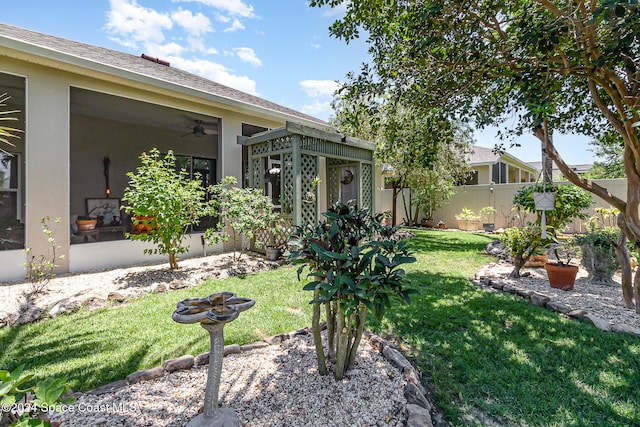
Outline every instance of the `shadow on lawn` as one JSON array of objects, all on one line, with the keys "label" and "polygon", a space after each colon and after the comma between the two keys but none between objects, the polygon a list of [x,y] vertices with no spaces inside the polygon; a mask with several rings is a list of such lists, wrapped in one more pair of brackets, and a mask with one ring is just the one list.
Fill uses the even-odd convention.
[{"label": "shadow on lawn", "polygon": [[[143,368],[151,359],[155,366],[160,365],[167,356],[158,352],[154,345],[136,337],[131,330],[124,327],[118,331],[100,321],[106,310],[81,312],[48,320],[0,330],[0,346],[3,350],[0,356],[0,368],[11,370],[23,363],[28,373],[34,373],[37,381],[46,378],[48,369],[57,365],[56,377],[66,377],[68,383],[74,391],[87,391],[100,385],[125,378],[129,374]],[[92,330],[77,331],[76,322],[85,322],[89,320],[94,321]],[[201,337],[195,337],[181,343],[180,348],[187,348],[200,341]],[[168,323],[167,333],[172,333],[172,324]],[[43,330],[55,328],[55,335]],[[116,335],[116,339],[106,339],[103,337]],[[42,338],[45,333],[48,338],[45,342]]]},{"label": "shadow on lawn", "polygon": [[416,272],[408,275],[419,292],[413,296],[411,305],[399,307],[388,313],[385,321],[381,324],[372,319],[369,326],[377,333],[389,332],[410,347],[408,354],[433,381],[437,399],[449,417],[457,418],[456,422],[481,422],[472,415],[481,412],[508,425],[615,425],[626,426],[640,424],[640,357],[640,341],[636,338],[603,332],[590,325],[566,319],[557,314],[510,295],[480,290],[463,278],[444,275]]}]

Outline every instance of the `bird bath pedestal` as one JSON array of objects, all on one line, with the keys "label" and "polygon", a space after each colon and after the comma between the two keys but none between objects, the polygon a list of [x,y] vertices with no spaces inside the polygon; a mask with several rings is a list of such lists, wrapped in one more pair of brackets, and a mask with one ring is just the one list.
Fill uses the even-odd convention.
[{"label": "bird bath pedestal", "polygon": [[218,396],[223,359],[224,341],[223,329],[225,324],[236,319],[242,311],[249,309],[255,304],[254,300],[248,298],[236,297],[234,293],[228,292],[214,293],[206,298],[189,298],[178,303],[176,308],[172,315],[174,321],[185,324],[198,323],[210,333],[210,350],[207,382],[205,392],[204,409],[203,413],[198,415],[188,423],[186,427],[223,427],[240,426],[239,416],[230,408],[218,408]]}]

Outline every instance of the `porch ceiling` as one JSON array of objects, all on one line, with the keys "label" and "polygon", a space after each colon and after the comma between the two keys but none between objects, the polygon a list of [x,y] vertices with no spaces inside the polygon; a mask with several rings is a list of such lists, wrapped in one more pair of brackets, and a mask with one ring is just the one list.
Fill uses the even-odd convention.
[{"label": "porch ceiling", "polygon": [[206,133],[211,135],[218,134],[218,120],[209,116],[150,103],[83,89],[73,88],[71,92],[71,112],[75,114],[152,127],[180,132],[189,133],[196,124],[196,120],[202,121]]}]

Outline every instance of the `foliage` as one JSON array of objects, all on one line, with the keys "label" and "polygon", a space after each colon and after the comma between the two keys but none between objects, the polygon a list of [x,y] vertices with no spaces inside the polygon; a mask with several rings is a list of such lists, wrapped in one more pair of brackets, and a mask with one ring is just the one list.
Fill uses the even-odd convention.
[{"label": "foliage", "polygon": [[461,212],[455,215],[455,218],[458,220],[479,221],[481,218],[481,216],[475,213],[475,212],[468,208],[464,207]]},{"label": "foliage", "polygon": [[21,427],[34,426],[40,426],[45,427],[50,426],[50,422],[44,421],[41,417],[50,411],[59,412],[62,406],[75,402],[75,396],[62,397],[70,390],[64,378],[55,379],[50,377],[40,381],[34,386],[26,386],[28,382],[32,380],[33,375],[24,372],[24,363],[12,371],[0,370],[0,422],[9,421],[11,426]]},{"label": "foliage", "polygon": [[459,123],[448,120],[435,109],[425,112],[407,105],[395,103],[388,99],[353,99],[347,90],[339,92],[333,104],[338,112],[333,122],[343,132],[376,142],[375,156],[378,162],[385,165],[385,170],[391,175],[384,178],[393,183],[393,211],[392,222],[396,223],[396,214],[395,210],[397,197],[404,188],[411,188],[410,201],[405,200],[405,216],[410,224],[416,224],[420,211],[430,218],[433,212],[449,200],[453,194],[453,184],[464,178],[468,169],[465,158],[471,140],[468,128]]},{"label": "foliage", "polygon": [[[4,144],[9,146],[14,147],[14,144],[9,140],[11,138],[20,139],[18,133],[22,133],[23,131],[14,127],[2,125],[0,125],[0,142]],[[4,106],[5,108],[10,98],[6,93],[0,94],[0,121],[18,121],[17,117],[14,117],[13,114],[19,113],[19,110],[3,110]],[[1,146],[0,148],[0,152],[7,153]]]},{"label": "foliage", "polygon": [[486,207],[481,208],[479,212],[480,217],[484,220],[488,222],[491,222],[492,216],[496,214],[497,210],[492,206],[484,206]]},{"label": "foliage", "polygon": [[626,178],[626,173],[624,163],[624,142],[619,134],[615,132],[610,131],[596,137],[590,144],[594,147],[593,151],[596,156],[604,160],[594,162],[592,169],[587,172],[587,176],[591,179],[599,179]]},{"label": "foliage", "polygon": [[[31,293],[36,294],[44,290],[51,279],[55,276],[54,271],[57,266],[56,260],[62,260],[66,257],[62,254],[56,256],[56,252],[62,248],[57,244],[49,223],[51,218],[47,216],[41,219],[41,223],[42,233],[46,236],[49,246],[47,254],[34,255],[31,248],[26,248],[25,252],[28,260],[23,264],[26,268],[26,277],[30,284]],[[61,223],[61,218],[56,218],[54,221],[56,225]]]},{"label": "foliage", "polygon": [[[397,229],[381,224],[381,214],[372,217],[366,209],[359,209],[337,202],[324,215],[327,219],[316,225],[299,226],[292,238],[291,245],[299,248],[289,257],[299,266],[298,277],[308,267],[308,280],[303,289],[314,292],[312,303],[314,307],[313,328],[319,367],[319,372],[323,375],[327,373],[325,355],[320,336],[320,309],[323,305],[326,311],[329,357],[335,364],[335,380],[341,380],[345,371],[353,367],[357,350],[363,331],[368,309],[378,318],[382,318],[386,309],[391,307],[393,298],[409,304],[410,291],[406,287],[407,281],[402,264],[415,262],[415,257],[406,250],[406,241],[397,242],[390,238]],[[382,240],[373,240],[378,235]]]},{"label": "foliage", "polygon": [[548,239],[542,239],[540,226],[530,224],[519,228],[515,227],[506,229],[504,233],[499,236],[500,240],[505,248],[509,251],[513,259],[514,267],[513,271],[510,273],[510,277],[519,278],[521,269],[530,257],[535,253],[538,248],[549,245]]},{"label": "foliage", "polygon": [[[326,0],[311,0],[310,6],[344,7],[346,12],[329,28],[332,34],[348,42],[365,33],[370,44],[371,65],[364,65],[359,75],[351,80],[346,90],[354,99],[386,97],[425,112],[437,107],[451,117],[471,117],[479,128],[489,125],[513,124],[516,136],[529,131],[542,141],[547,156],[552,159],[569,181],[597,195],[620,210],[624,233],[634,243],[640,240],[640,134],[639,122],[640,87],[638,30],[640,22],[637,3],[621,0],[585,2],[508,0],[500,2],[485,0],[470,3],[464,0],[434,0],[427,2],[409,2]],[[624,164],[628,183],[626,199],[616,196],[601,186],[578,175],[562,160],[553,143],[553,130],[596,136],[608,131],[616,132],[624,142]],[[636,311],[640,312],[640,288],[638,286]]]},{"label": "foliage", "polygon": [[[156,249],[145,249],[146,254],[168,254],[171,269],[179,268],[176,255],[188,252],[188,247],[182,244],[191,225],[198,223],[200,218],[207,214],[207,206],[205,200],[205,191],[199,179],[190,179],[188,172],[183,169],[177,170],[175,157],[171,149],[163,158],[158,150],[154,148],[148,154],[143,152],[140,157],[141,163],[136,172],[128,172],[129,183],[125,190],[122,200],[129,203],[123,207],[126,213],[131,215],[134,225],[143,222],[152,224],[153,228],[149,234],[126,234],[129,239],[152,242],[156,245]],[[140,217],[148,219],[135,219]]]},{"label": "foliage", "polygon": [[[273,211],[273,206],[269,197],[264,195],[260,188],[241,188],[235,187],[237,180],[233,177],[225,177],[220,183],[210,187],[212,213],[218,216],[219,220],[215,228],[208,229],[205,233],[205,240],[216,243],[227,240],[231,237],[233,244],[233,256],[235,261],[236,255],[235,250],[242,235],[245,239],[242,250],[248,247],[258,231],[270,229],[279,219],[279,215]],[[270,242],[255,242],[259,246],[265,246]]]},{"label": "foliage", "polygon": [[549,184],[543,184],[539,183],[534,185],[526,186],[521,187],[516,193],[513,200],[513,205],[521,208],[526,212],[539,214],[535,224],[540,224],[540,213],[536,211],[532,193],[542,191],[543,187],[548,192],[552,191],[555,192],[554,210],[545,212],[547,226],[551,227],[552,232],[562,229],[570,224],[574,219],[586,219],[589,215],[584,211],[592,206],[594,202],[590,194],[584,190],[572,184],[566,185],[560,185],[549,187]]}]

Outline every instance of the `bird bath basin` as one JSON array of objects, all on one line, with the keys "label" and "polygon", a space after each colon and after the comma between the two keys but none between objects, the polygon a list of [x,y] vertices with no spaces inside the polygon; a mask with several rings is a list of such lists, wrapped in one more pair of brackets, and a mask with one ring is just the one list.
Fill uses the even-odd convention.
[{"label": "bird bath basin", "polygon": [[233,292],[221,292],[212,294],[203,298],[191,298],[180,301],[177,305],[172,315],[172,319],[177,322],[187,324],[198,323],[210,333],[210,351],[208,372],[203,413],[198,415],[188,423],[186,427],[220,427],[239,426],[239,418],[235,412],[228,408],[218,408],[218,396],[223,359],[224,341],[223,329],[225,324],[236,319],[242,311],[249,309],[255,304],[255,300],[236,296]]}]

